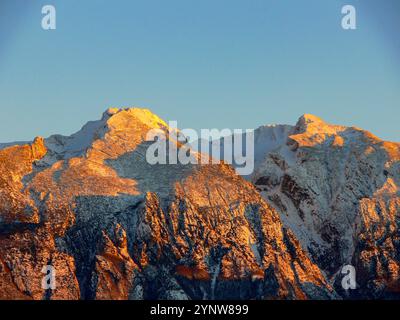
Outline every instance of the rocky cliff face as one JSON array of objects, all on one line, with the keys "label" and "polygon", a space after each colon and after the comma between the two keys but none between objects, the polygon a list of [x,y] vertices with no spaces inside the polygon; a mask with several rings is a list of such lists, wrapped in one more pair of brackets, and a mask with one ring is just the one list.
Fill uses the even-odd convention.
[{"label": "rocky cliff face", "polygon": [[[275,170],[268,172],[269,164],[257,173],[259,178],[275,181],[266,185],[265,201],[253,185],[235,174],[233,169],[226,165],[149,165],[144,157],[150,142],[145,141],[146,133],[153,128],[169,132],[166,123],[145,109],[109,109],[101,120],[88,123],[77,133],[69,137],[57,135],[47,139],[37,138],[32,143],[2,146],[0,154],[0,299],[301,299],[312,298],[329,299],[337,297],[318,266],[309,257],[309,253],[316,254],[316,261],[322,265],[324,251],[312,242],[314,235],[307,238],[299,230],[317,230],[329,214],[323,210],[329,206],[317,207],[316,196],[307,198],[315,189],[307,189],[308,183],[290,172],[285,159],[271,160]],[[331,229],[321,234],[335,237],[323,248],[328,252],[330,242],[345,252],[339,263],[350,257],[346,252],[357,252],[358,264],[368,276],[372,276],[368,263],[394,254],[390,247],[396,245],[392,233],[397,231],[395,215],[398,204],[390,194],[396,191],[395,163],[385,163],[381,168],[371,168],[366,164],[360,168],[359,175],[368,169],[371,177],[354,175],[347,185],[349,189],[359,183],[365,188],[354,192],[356,197],[361,197],[357,203],[359,221],[357,228],[360,239],[356,245],[340,241],[340,235],[346,233],[335,224],[348,218],[331,218]],[[55,290],[42,289],[43,267],[47,265],[54,267],[56,284]],[[385,157],[388,146],[381,143],[365,151],[364,159],[374,161]],[[339,202],[346,195],[321,177],[320,188]],[[292,151],[301,154],[302,148],[293,137]],[[289,223],[290,217],[300,213],[300,208],[305,218]],[[332,259],[324,270],[334,270],[339,264]],[[370,246],[383,239],[385,244],[371,251]],[[289,229],[298,221],[304,221],[306,227]],[[380,210],[374,217],[368,213],[379,206]],[[398,260],[393,255],[392,264],[395,273]],[[325,159],[324,150],[313,151]],[[396,155],[399,146],[390,145]],[[313,155],[304,154],[301,159],[309,159]],[[280,213],[287,225],[282,225]],[[306,245],[306,252],[298,239]],[[370,178],[375,184],[369,185]]]},{"label": "rocky cliff face", "polygon": [[[400,285],[399,229],[400,201],[400,144],[383,141],[366,131],[356,128],[331,125],[312,115],[303,115],[295,126],[280,126],[262,127],[256,130],[256,158],[256,169],[253,175],[249,178],[259,190],[264,198],[278,211],[285,226],[293,232],[315,262],[335,284],[336,291],[345,297],[390,298],[398,296]],[[352,264],[356,269],[357,281],[357,289],[348,293],[344,292],[340,285],[342,265]]]}]

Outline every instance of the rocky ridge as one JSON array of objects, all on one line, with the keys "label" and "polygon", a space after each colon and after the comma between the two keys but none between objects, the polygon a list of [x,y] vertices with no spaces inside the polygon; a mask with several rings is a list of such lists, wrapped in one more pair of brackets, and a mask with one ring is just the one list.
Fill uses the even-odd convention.
[{"label": "rocky ridge", "polygon": [[[148,165],[144,155],[150,143],[145,139],[148,131],[155,128],[168,133],[169,129],[165,122],[146,109],[108,109],[100,121],[90,122],[75,134],[69,137],[57,135],[45,139],[37,137],[32,143],[1,146],[0,152],[0,298],[5,299],[284,299],[330,299],[337,296],[324,275],[302,247],[295,234],[283,225],[277,210],[264,200],[253,185],[235,174],[234,169],[227,165]],[[56,289],[52,290],[42,288],[43,268],[46,264],[53,266],[56,272]]]},{"label": "rocky ridge", "polygon": [[[400,144],[382,140],[367,131],[354,127],[347,127],[329,124],[312,115],[303,115],[295,126],[278,125],[261,127],[255,131],[256,143],[256,167],[252,176],[247,178],[258,188],[264,198],[268,202],[278,211],[285,226],[292,230],[312,259],[326,274],[337,290],[343,297],[364,298],[389,298],[398,296],[400,285],[399,229],[400,199]],[[355,266],[357,277],[357,289],[346,293],[340,285],[342,267],[349,264]]]}]

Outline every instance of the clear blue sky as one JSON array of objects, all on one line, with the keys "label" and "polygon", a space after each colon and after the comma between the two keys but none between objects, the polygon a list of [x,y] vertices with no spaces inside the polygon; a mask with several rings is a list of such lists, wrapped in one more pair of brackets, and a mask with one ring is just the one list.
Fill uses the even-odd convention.
[{"label": "clear blue sky", "polygon": [[[253,128],[263,124],[278,123],[293,124],[302,113],[312,113],[330,122],[366,128],[384,139],[399,141],[400,97],[400,1],[396,0],[195,0],[144,0],[140,1],[68,0],[58,1],[0,0],[0,96],[1,114],[0,141],[30,140],[37,135],[47,136],[54,133],[70,134],[78,130],[86,121],[98,119],[107,107],[143,106],[149,108],[166,120],[177,120],[180,128]],[[52,3],[57,8],[57,31],[43,31],[41,27],[41,6]],[[345,3],[356,6],[358,30],[345,32],[341,27],[341,8]]]}]

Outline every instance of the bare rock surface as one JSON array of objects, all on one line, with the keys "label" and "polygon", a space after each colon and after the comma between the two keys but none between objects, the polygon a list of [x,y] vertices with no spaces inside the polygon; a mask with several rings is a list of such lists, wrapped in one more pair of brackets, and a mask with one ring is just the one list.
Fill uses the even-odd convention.
[{"label": "bare rock surface", "polygon": [[[255,130],[256,146],[255,173],[248,178],[258,189],[265,200],[271,204],[279,213],[284,225],[292,231],[317,265],[324,271],[339,293],[344,297],[392,298],[398,296],[400,286],[399,225],[400,203],[400,144],[384,141],[363,129],[328,124],[321,119],[312,115],[303,115],[295,126],[266,126]],[[340,286],[341,267],[348,264],[353,265],[357,273],[357,289],[346,294]]]},{"label": "bare rock surface", "polygon": [[[145,157],[149,142],[145,141],[147,131],[155,128],[168,132],[167,124],[147,109],[108,109],[100,120],[88,123],[77,133],[68,137],[57,135],[45,139],[37,138],[32,142],[2,145],[0,152],[0,298],[7,299],[308,299],[329,299],[337,297],[320,268],[308,257],[312,250],[303,250],[302,243],[311,249],[313,241],[325,241],[315,236],[305,237],[299,230],[317,230],[327,216],[325,199],[312,195],[310,201],[323,201],[319,208],[314,202],[304,207],[307,200],[299,190],[306,189],[307,196],[316,182],[320,192],[338,196],[329,199],[338,202],[344,195],[335,184],[323,187],[329,179],[309,182],[305,165],[300,166],[298,177],[294,168],[279,169],[270,156],[271,165],[260,166],[256,175],[279,182],[265,194],[266,200],[276,195],[287,208],[286,214],[271,200],[265,201],[253,185],[235,174],[234,169],[227,165],[149,165]],[[369,271],[367,262],[387,254],[382,251],[371,251],[367,246],[383,237],[389,252],[392,245],[398,207],[392,196],[398,182],[393,172],[398,169],[398,162],[387,159],[381,168],[362,166],[359,175],[367,169],[372,178],[355,175],[349,183],[358,182],[362,187],[356,197],[370,195],[359,199],[359,218],[358,231],[364,242],[339,244],[345,261],[350,252],[359,252],[359,265]],[[56,289],[42,289],[43,268],[47,265],[54,266],[56,273]],[[385,146],[381,143],[355,161],[386,159]],[[296,227],[298,219],[288,222],[299,208],[304,212],[304,229]],[[302,150],[300,138],[293,137],[293,149]],[[353,216],[341,218],[331,218],[332,229],[337,221],[352,220]],[[328,235],[344,234],[344,240],[351,239],[343,230],[339,229]],[[379,205],[381,211],[373,218],[368,212]],[[295,194],[296,200],[284,197],[284,187],[289,195]],[[325,150],[311,150],[319,156],[324,157]],[[397,259],[393,257],[393,272],[397,272]],[[398,145],[390,145],[394,154],[398,154]],[[315,157],[305,152],[302,158],[307,159]],[[320,217],[311,217],[321,207]],[[369,179],[373,179],[376,190],[369,185]],[[321,173],[330,177],[323,166]],[[390,222],[383,226],[380,219]],[[316,250],[318,259],[323,254]]]}]

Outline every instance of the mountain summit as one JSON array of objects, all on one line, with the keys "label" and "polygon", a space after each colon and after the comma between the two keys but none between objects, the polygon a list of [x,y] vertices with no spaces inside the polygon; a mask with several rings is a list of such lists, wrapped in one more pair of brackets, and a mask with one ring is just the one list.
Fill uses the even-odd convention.
[{"label": "mountain summit", "polygon": [[[400,211],[400,144],[381,140],[369,132],[358,128],[328,124],[319,118],[311,115],[303,115],[295,126],[261,127],[255,131],[256,145],[255,173],[248,179],[260,190],[265,200],[272,204],[279,213],[284,225],[292,230],[313,259],[326,274],[335,281],[337,290],[345,296],[377,298],[392,297],[400,287],[400,260],[397,254],[399,249],[398,222]],[[345,264],[354,266],[358,275],[358,289],[350,292],[344,292],[340,285],[341,269]],[[279,144],[274,136],[267,132],[280,132]]]},{"label": "mountain summit", "polygon": [[[146,160],[146,151],[150,144],[145,138],[149,130],[158,129],[167,133],[171,130],[164,121],[146,109],[113,109],[106,110],[100,120],[89,122],[78,132],[70,136],[54,135],[45,139],[38,137],[33,142],[2,145],[0,149],[0,298],[7,299],[288,299],[397,298],[400,286],[399,231],[400,197],[400,143],[383,141],[363,129],[330,124],[315,116],[303,115],[295,125],[263,126],[255,130],[255,172],[244,179],[237,175],[231,166],[225,164],[193,165],[150,165]],[[341,285],[343,265],[355,267],[357,286],[355,290],[344,290]],[[56,287],[53,291],[42,286],[43,272],[47,267],[55,271]]]},{"label": "mountain summit", "polygon": [[[0,152],[0,297],[7,299],[262,299],[278,298],[282,299],[331,298],[336,296],[323,274],[302,248],[292,231],[282,225],[278,212],[263,199],[253,185],[235,174],[234,169],[227,165],[148,165],[144,155],[149,144],[144,140],[148,130],[155,128],[168,131],[166,123],[146,109],[128,109],[108,109],[100,120],[88,123],[78,132],[68,137],[57,135],[44,139],[38,138],[32,143],[5,147]],[[47,266],[54,269],[56,282],[54,291],[42,287],[43,268]]]}]

